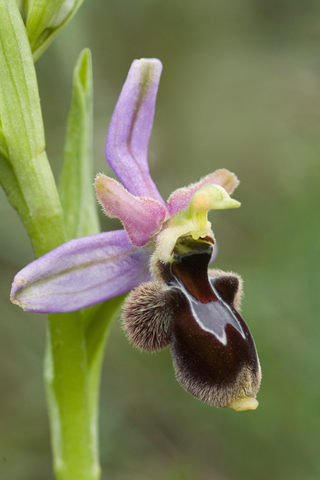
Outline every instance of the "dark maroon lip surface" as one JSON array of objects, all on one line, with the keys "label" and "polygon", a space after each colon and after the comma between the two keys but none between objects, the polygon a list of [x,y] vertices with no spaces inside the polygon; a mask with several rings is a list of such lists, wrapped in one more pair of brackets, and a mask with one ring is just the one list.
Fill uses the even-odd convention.
[{"label": "dark maroon lip surface", "polygon": [[[232,383],[244,366],[248,366],[252,372],[257,372],[259,367],[254,342],[247,325],[234,307],[233,300],[237,291],[235,284],[234,277],[208,277],[208,266],[212,252],[212,245],[206,242],[184,239],[182,246],[177,244],[175,259],[167,273],[166,283],[179,291],[179,307],[175,313],[172,332],[172,351],[177,357],[179,363],[187,365],[190,373],[203,381],[218,384]],[[181,302],[181,293],[184,299]]]}]

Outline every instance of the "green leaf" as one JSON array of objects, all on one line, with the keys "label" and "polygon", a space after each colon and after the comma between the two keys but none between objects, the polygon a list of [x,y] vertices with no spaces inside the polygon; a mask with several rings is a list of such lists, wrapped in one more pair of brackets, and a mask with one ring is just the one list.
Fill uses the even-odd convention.
[{"label": "green leaf", "polygon": [[97,208],[93,185],[92,152],[92,64],[90,51],[87,49],[81,52],[74,71],[72,97],[69,113],[65,143],[63,168],[59,188],[60,197],[65,217],[65,222],[68,238],[76,238],[100,232]]},{"label": "green leaf", "polygon": [[[103,303],[86,309],[81,311],[83,318],[87,357],[88,379],[88,391],[90,416],[92,420],[91,426],[94,439],[98,442],[98,417],[99,401],[98,403],[101,371],[106,342],[109,334],[111,324],[117,315],[125,296],[123,295],[109,300]],[[98,450],[98,444],[96,444],[96,450]]]},{"label": "green leaf", "polygon": [[0,155],[5,156],[3,157],[8,158],[8,149],[4,134],[2,130],[1,123],[1,118],[0,120]]},{"label": "green leaf", "polygon": [[25,0],[16,0],[17,5],[21,13],[23,12],[25,4]]},{"label": "green leaf", "polygon": [[45,144],[42,118],[36,77],[32,58],[23,23],[15,0],[0,0],[0,17],[1,21],[0,38],[1,49],[0,54],[1,69],[0,74],[0,107],[2,128],[9,150],[10,157],[13,157],[15,162],[23,163],[27,159],[33,158],[43,152]]},{"label": "green leaf", "polygon": [[87,361],[89,370],[91,370],[101,354],[98,352],[103,352],[109,328],[112,321],[118,313],[124,299],[127,295],[122,295],[104,302],[100,304],[89,307],[81,311],[84,321],[84,328],[86,341]]},{"label": "green leaf", "polygon": [[27,6],[26,27],[31,48],[33,53],[35,62],[48,47],[59,32],[68,24],[82,4],[84,0],[27,0]]},{"label": "green leaf", "polygon": [[[11,166],[13,175],[27,209],[20,208],[19,213],[25,225],[32,219],[33,228],[27,232],[32,235],[32,241],[37,255],[41,255],[65,241],[64,229],[61,205],[52,173],[44,150],[45,144],[43,125],[37,82],[32,56],[25,28],[17,4],[15,0],[0,0],[0,113],[2,133],[1,151],[7,159]],[[5,166],[2,171],[9,171]]]},{"label": "green leaf", "polygon": [[31,218],[22,192],[19,184],[16,177],[13,169],[10,163],[5,156],[0,154],[0,183],[4,190],[7,196],[10,203],[17,211],[20,217],[24,219],[24,224],[27,231],[30,236],[32,236],[35,234],[34,230],[34,226]]},{"label": "green leaf", "polygon": [[8,149],[4,135],[0,127],[0,184],[4,190],[11,205],[15,208],[23,222],[26,229],[30,237],[34,237],[36,235],[35,228],[33,221],[29,213],[28,207],[25,201],[24,196],[12,166],[8,159]]}]

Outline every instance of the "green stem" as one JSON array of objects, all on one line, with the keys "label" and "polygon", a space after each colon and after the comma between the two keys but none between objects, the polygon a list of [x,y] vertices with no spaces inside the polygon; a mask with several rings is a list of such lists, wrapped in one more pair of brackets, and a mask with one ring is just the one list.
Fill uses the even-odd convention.
[{"label": "green stem", "polygon": [[52,437],[52,445],[54,457],[54,467],[57,480],[98,480],[100,476],[96,437],[92,432],[92,422],[90,413],[87,360],[86,347],[80,311],[67,314],[55,314],[49,315],[49,328],[45,367],[45,377],[49,407]]}]

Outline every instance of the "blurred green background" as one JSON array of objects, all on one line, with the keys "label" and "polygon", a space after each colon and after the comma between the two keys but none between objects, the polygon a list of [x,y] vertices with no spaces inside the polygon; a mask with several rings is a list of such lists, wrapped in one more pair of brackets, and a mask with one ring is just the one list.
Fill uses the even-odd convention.
[{"label": "blurred green background", "polygon": [[[192,182],[217,168],[225,167],[236,173],[242,182],[233,196],[243,204],[240,210],[216,212],[210,215],[219,245],[218,268],[239,272],[244,278],[245,294],[242,313],[255,338],[263,370],[258,411],[241,413],[208,407],[185,393],[175,380],[168,349],[156,355],[140,354],[128,344],[117,322],[113,325],[106,352],[101,389],[100,435],[103,480],[318,480],[320,476],[319,446],[320,442],[319,319],[320,199],[320,3],[315,0],[199,0],[87,0],[73,20],[36,65],[46,129],[47,149],[56,176],[60,171],[66,118],[70,98],[72,71],[81,48],[92,49],[95,87],[94,170],[111,173],[104,159],[104,145],[108,122],[132,60],[141,57],[159,57],[164,65],[149,156],[152,175],[165,199],[176,188]],[[1,388],[0,403],[0,478],[4,480],[52,480],[49,434],[42,374],[45,339],[45,316],[24,313],[8,301],[11,281],[15,273],[33,259],[30,243],[16,215],[1,192],[0,359]],[[118,228],[117,223],[102,217],[103,230]]]}]

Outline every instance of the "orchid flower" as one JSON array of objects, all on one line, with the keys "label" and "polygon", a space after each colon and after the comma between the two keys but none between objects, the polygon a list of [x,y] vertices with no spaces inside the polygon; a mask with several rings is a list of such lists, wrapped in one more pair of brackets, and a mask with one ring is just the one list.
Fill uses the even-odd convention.
[{"label": "orchid flower", "polygon": [[215,240],[207,214],[210,209],[238,208],[241,204],[229,196],[238,184],[237,176],[225,169],[217,170],[193,184],[173,192],[166,203],[161,196],[149,173],[147,158],[149,140],[152,128],[157,93],[162,67],[158,59],[141,59],[133,62],[111,119],[106,142],[106,159],[120,182],[101,174],[95,180],[96,194],[106,214],[120,219],[125,229],[71,240],[28,265],[17,274],[14,280],[11,295],[11,300],[27,311],[47,313],[75,311],[131,291],[124,305],[122,319],[124,328],[133,344],[143,350],[157,350],[170,345],[177,378],[184,388],[196,397],[212,405],[243,410],[256,408],[258,404],[255,398],[260,384],[260,366],[252,336],[236,309],[240,306],[241,280],[237,275],[216,270],[208,270],[208,264],[214,258]]}]

